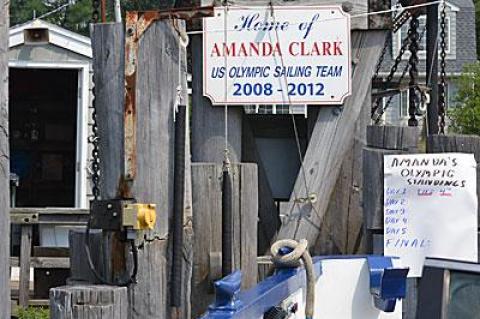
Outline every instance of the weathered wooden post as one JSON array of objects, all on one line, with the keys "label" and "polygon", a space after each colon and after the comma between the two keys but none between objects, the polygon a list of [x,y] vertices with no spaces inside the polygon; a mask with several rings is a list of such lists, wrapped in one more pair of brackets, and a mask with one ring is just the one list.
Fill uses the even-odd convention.
[{"label": "weathered wooden post", "polygon": [[[156,203],[157,218],[154,230],[137,232],[136,245],[138,249],[138,266],[137,283],[128,286],[128,318],[169,318],[168,287],[170,270],[169,231],[170,218],[173,212],[173,179],[174,117],[175,105],[181,101],[186,102],[186,65],[185,52],[180,44],[178,31],[184,26],[174,25],[172,20],[166,21],[149,21],[149,26],[137,32],[128,30],[128,37],[135,36],[138,52],[130,51],[131,56],[137,54],[134,60],[135,78],[127,80],[130,90],[130,97],[134,96],[134,113],[125,108],[124,97],[125,88],[124,55],[125,38],[122,24],[94,24],[92,34],[92,43],[94,54],[94,65],[97,117],[99,132],[101,174],[100,181],[100,196],[103,200],[129,196],[141,203]],[[132,266],[126,245],[114,238],[109,241],[111,248],[107,262],[111,264],[113,278],[130,271]],[[125,118],[133,116],[133,129],[136,139],[133,148],[136,161],[136,174],[128,186],[125,181],[132,178],[125,175]],[[189,317],[188,284],[191,264],[189,248],[191,237],[191,225],[184,223],[185,238],[184,245],[186,264],[183,270],[183,304],[175,316],[183,318]],[[190,200],[188,194],[185,198],[185,209],[187,218],[191,218]],[[190,165],[190,158],[186,156],[186,166],[175,169],[184,169]],[[118,318],[105,316],[101,319]],[[189,183],[188,174],[185,183]]]},{"label": "weathered wooden post", "polygon": [[9,20],[8,16],[9,10],[9,0],[0,0],[0,318],[10,318],[10,309],[9,262],[10,258],[9,249],[10,220],[9,216],[10,208],[9,184],[10,170],[9,160],[8,121],[8,61],[7,57],[8,45],[8,36]]},{"label": "weathered wooden post", "polygon": [[97,286],[66,286],[57,288],[51,290],[50,296],[51,302],[50,308],[51,314],[51,318],[64,318],[72,319],[77,318],[124,319],[128,319],[128,302],[127,287]]},{"label": "weathered wooden post", "polygon": [[[378,126],[369,126],[367,129],[367,145],[363,151],[363,208],[367,253],[383,254],[383,217],[384,191],[383,156],[393,154],[413,153],[418,152],[419,134],[418,128],[414,127]],[[417,278],[412,278],[407,280],[407,295],[403,309],[405,319],[414,319],[416,314],[416,308]]]}]

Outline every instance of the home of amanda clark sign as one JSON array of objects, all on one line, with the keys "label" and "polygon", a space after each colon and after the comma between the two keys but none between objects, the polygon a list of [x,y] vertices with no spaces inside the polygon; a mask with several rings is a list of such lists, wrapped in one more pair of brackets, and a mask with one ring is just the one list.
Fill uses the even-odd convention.
[{"label": "home of amanda clark sign", "polygon": [[203,44],[204,56],[204,95],[210,98],[213,104],[241,105],[248,104],[342,104],[345,98],[351,94],[350,16],[342,11],[340,6],[280,6],[278,7],[241,7],[215,8],[215,16],[204,20],[204,40]]}]

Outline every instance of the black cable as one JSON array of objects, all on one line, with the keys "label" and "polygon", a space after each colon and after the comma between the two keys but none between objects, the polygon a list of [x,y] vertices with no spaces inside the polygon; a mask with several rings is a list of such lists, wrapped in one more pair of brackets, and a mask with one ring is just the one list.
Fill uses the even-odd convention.
[{"label": "black cable", "polygon": [[223,171],[222,192],[222,276],[224,277],[228,275],[232,272],[234,268],[233,261],[233,222],[232,183],[231,176],[227,168]]},{"label": "black cable", "polygon": [[186,136],[186,105],[178,105],[178,112],[176,116],[175,127],[174,167],[174,214],[172,219],[173,247],[172,259],[171,292],[171,298],[170,303],[172,307],[181,307],[182,303],[182,297],[183,249],[184,242],[183,233],[184,211],[185,174],[185,158]]},{"label": "black cable", "polygon": [[131,276],[125,281],[113,282],[104,278],[96,269],[94,265],[91,257],[90,240],[90,221],[89,221],[86,228],[85,237],[85,251],[87,258],[88,265],[95,277],[100,283],[113,286],[128,286],[132,284],[136,283],[136,278],[138,271],[138,249],[135,244],[134,240],[130,240],[132,252],[133,268]]}]

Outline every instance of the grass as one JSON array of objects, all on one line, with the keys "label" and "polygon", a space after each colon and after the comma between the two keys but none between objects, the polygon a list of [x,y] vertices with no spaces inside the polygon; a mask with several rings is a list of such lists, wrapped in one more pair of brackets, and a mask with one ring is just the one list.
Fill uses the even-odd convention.
[{"label": "grass", "polygon": [[18,319],[48,319],[50,318],[48,309],[35,307],[29,307],[25,309],[19,308],[17,314]]}]

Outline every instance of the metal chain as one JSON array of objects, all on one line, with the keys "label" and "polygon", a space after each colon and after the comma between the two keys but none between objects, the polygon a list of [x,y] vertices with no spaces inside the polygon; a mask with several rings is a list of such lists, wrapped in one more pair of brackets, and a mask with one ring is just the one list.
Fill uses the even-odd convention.
[{"label": "metal chain", "polygon": [[[411,42],[411,36],[412,30],[410,29],[409,28],[407,36],[404,40],[400,49],[400,51],[396,58],[387,78],[385,82],[386,84],[391,82],[398,68],[398,67],[402,61],[402,58],[405,53]],[[376,98],[373,105],[371,115],[372,119],[376,118],[376,112],[377,114],[379,107],[380,109],[380,104],[381,98]]]},{"label": "metal chain", "polygon": [[444,1],[442,5],[441,16],[441,22],[440,28],[441,30],[440,35],[441,39],[440,46],[440,76],[439,99],[439,118],[440,116],[439,130],[440,134],[445,134],[445,125],[446,103],[446,42],[446,6]]},{"label": "metal chain", "polygon": [[92,23],[98,23],[99,18],[100,14],[99,9],[100,11],[100,0],[92,0]]},{"label": "metal chain", "polygon": [[93,75],[93,81],[94,85],[92,89],[92,93],[93,97],[92,102],[92,109],[91,118],[92,122],[91,125],[92,129],[92,133],[89,137],[89,141],[92,145],[91,160],[91,166],[92,176],[91,174],[92,182],[92,193],[95,201],[99,199],[100,168],[99,147],[98,127],[97,118],[95,83],[95,75]]},{"label": "metal chain", "polygon": [[[381,117],[390,106],[393,99],[395,95],[391,95],[387,100],[384,105],[377,114],[375,118],[373,118],[375,124],[379,124]],[[401,75],[398,80],[397,82],[397,86],[400,86],[409,69],[409,65],[410,64],[406,63]],[[424,27],[422,32],[420,35],[419,42],[421,41],[426,33],[427,28],[425,27]]]},{"label": "metal chain", "polygon": [[377,63],[375,72],[373,77],[372,78],[372,82],[374,82],[378,77],[379,73],[384,61],[388,49],[392,43],[393,35],[390,35],[387,40],[384,46],[380,57]]},{"label": "metal chain", "polygon": [[409,72],[410,79],[409,86],[409,106],[408,110],[409,114],[408,126],[417,126],[418,122],[416,118],[416,107],[418,100],[416,93],[417,89],[418,67],[419,57],[418,59],[419,41],[419,36],[418,32],[419,22],[417,16],[412,16],[410,23],[410,47],[409,45],[410,57],[408,63],[410,65]]},{"label": "metal chain", "polygon": [[[88,140],[90,144],[92,144],[91,160],[91,164],[92,194],[95,201],[99,199],[99,193],[100,171],[99,144],[97,117],[96,101],[95,82],[95,74],[93,74],[92,103],[91,124],[92,130],[92,134],[90,135]],[[92,23],[98,23],[100,14],[99,12],[100,6],[100,0],[92,0]]]}]

